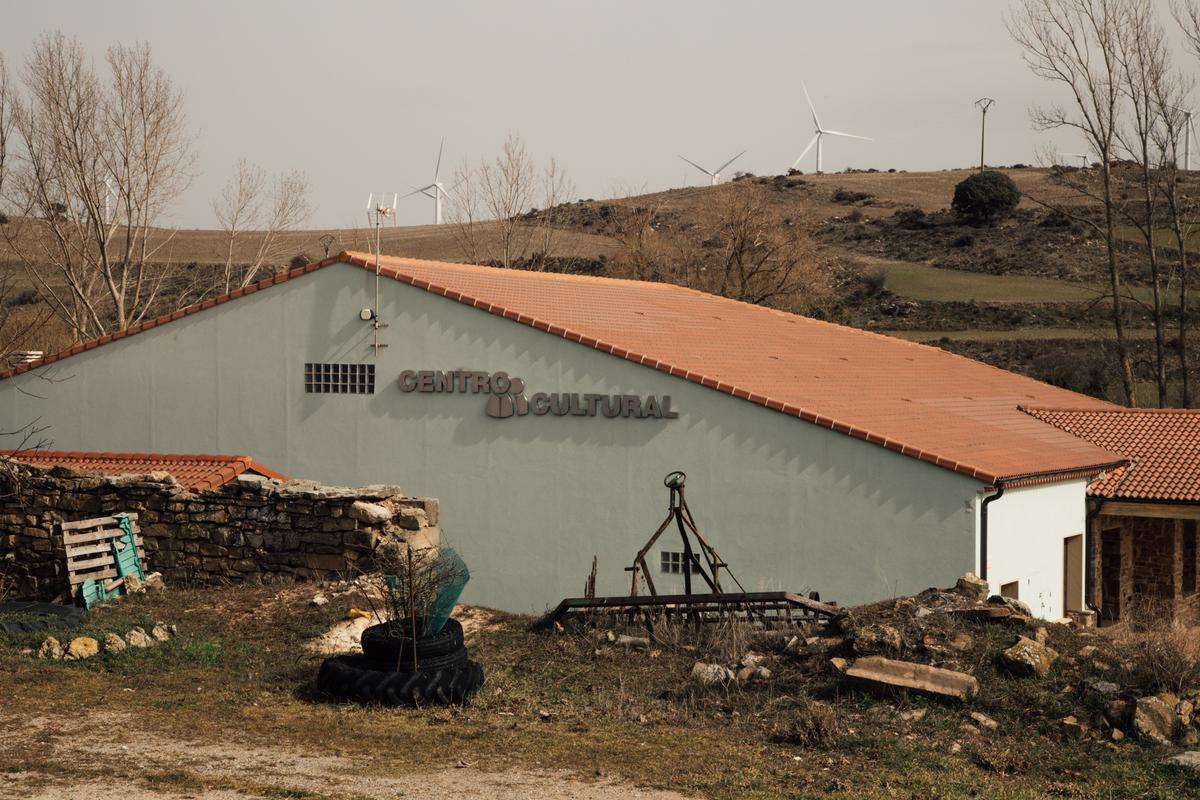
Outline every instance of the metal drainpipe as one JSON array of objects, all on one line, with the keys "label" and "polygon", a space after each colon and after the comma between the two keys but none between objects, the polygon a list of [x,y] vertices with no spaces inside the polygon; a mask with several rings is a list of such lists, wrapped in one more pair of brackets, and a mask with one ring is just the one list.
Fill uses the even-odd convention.
[{"label": "metal drainpipe", "polygon": [[1004,484],[1000,481],[996,481],[996,493],[984,498],[981,505],[980,532],[980,578],[986,581],[988,577],[987,573],[988,545],[988,505],[1004,495]]}]

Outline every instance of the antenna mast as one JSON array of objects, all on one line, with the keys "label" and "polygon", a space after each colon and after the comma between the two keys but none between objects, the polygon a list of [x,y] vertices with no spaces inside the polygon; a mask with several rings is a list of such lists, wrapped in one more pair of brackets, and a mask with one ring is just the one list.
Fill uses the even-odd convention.
[{"label": "antenna mast", "polygon": [[367,210],[369,224],[373,223],[375,230],[375,294],[374,303],[370,317],[373,328],[373,341],[372,346],[377,355],[380,348],[389,346],[379,341],[379,330],[389,326],[379,320],[380,305],[381,247],[381,230],[384,220],[394,217],[397,198],[395,193],[391,206],[384,205],[382,197],[379,204],[374,204],[374,196],[372,192],[368,197]]}]

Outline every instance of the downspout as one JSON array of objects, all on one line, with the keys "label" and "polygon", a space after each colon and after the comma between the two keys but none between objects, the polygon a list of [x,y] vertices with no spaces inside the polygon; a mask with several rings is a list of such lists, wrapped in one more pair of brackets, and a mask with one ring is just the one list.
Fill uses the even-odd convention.
[{"label": "downspout", "polygon": [[984,498],[981,504],[980,523],[980,573],[978,577],[984,580],[988,580],[987,570],[988,556],[988,507],[990,503],[1002,497],[1004,493],[1004,483],[998,480],[995,483],[996,489],[995,493]]}]

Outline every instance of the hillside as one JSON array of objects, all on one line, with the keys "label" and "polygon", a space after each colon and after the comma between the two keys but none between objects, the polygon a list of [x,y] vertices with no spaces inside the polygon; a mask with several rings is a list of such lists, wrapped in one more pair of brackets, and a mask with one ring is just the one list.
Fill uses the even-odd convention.
[{"label": "hillside", "polygon": [[[972,171],[954,170],[927,173],[871,172],[763,177],[739,176],[734,183],[753,188],[770,211],[789,224],[794,220],[812,231],[818,257],[831,274],[832,292],[815,305],[792,308],[847,324],[932,343],[1082,391],[1116,397],[1108,347],[1110,323],[1102,265],[1103,245],[1080,226],[1048,212],[1041,203],[1064,203],[1070,197],[1045,168],[1004,169],[1024,194],[1016,215],[993,228],[961,225],[947,210],[955,185]],[[642,213],[657,233],[685,235],[695,227],[716,194],[726,187],[693,187],[606,200],[584,200],[554,209],[552,259],[544,267],[600,274],[623,274],[620,218]],[[468,260],[456,225],[384,228],[380,237],[382,253],[440,260]],[[162,251],[196,285],[212,282],[211,271],[224,260],[225,241],[218,230],[180,230]],[[373,249],[373,233],[365,229],[302,230],[284,235],[279,253],[316,259],[343,249]],[[1132,248],[1123,261],[1131,298],[1148,302],[1144,256]],[[23,348],[51,350],[70,340],[53,322],[23,337]],[[0,253],[0,263],[23,293],[22,315],[35,314],[40,304],[32,300],[29,282],[10,254]],[[1152,334],[1146,308],[1130,303],[1130,339],[1143,348]],[[497,225],[484,223],[475,228],[480,253],[496,252]],[[252,259],[257,237],[251,232],[237,244],[234,260]],[[542,211],[526,217],[531,225],[546,220]]]}]

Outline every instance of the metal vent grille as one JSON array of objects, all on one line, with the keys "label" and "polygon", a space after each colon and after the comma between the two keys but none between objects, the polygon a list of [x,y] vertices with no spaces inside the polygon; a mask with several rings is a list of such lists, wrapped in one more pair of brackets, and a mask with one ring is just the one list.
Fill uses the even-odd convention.
[{"label": "metal vent grille", "polygon": [[320,363],[306,363],[304,377],[305,393],[373,394],[375,389],[375,364]]}]

